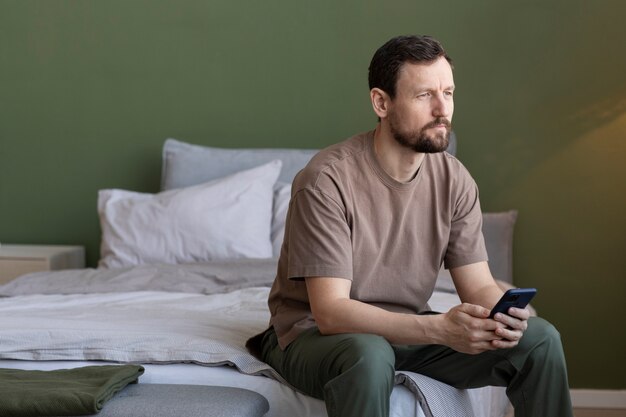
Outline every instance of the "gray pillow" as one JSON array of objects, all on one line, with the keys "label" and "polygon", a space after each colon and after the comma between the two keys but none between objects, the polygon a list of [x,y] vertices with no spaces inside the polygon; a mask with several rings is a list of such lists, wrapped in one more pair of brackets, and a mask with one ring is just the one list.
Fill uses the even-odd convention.
[{"label": "gray pillow", "polygon": [[[485,242],[489,260],[489,267],[494,278],[509,283],[513,283],[513,246],[514,228],[517,218],[518,212],[514,210],[502,212],[483,213],[483,221],[482,230]],[[449,271],[442,267],[439,273],[435,289],[441,291],[454,292],[455,288]]]},{"label": "gray pillow", "polygon": [[166,139],[163,148],[163,158],[161,188],[162,191],[199,184],[211,180],[220,178],[244,170],[256,167],[277,159],[282,161],[282,169],[277,181],[285,183],[291,183],[296,175],[319,150],[291,149],[252,149],[248,148],[238,149],[230,149],[210,147],[190,144],[173,139]]}]

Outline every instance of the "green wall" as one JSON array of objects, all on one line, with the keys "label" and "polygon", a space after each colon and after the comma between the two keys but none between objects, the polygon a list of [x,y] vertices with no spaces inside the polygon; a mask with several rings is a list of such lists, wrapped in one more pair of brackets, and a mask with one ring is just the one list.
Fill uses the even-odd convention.
[{"label": "green wall", "polygon": [[484,211],[519,209],[515,243],[515,277],[517,285],[539,287],[536,309],[560,328],[569,362],[571,386],[578,388],[626,389],[626,352],[625,315],[626,275],[626,163],[626,24],[626,2],[619,0],[447,0],[435,2],[405,1],[136,1],[15,1],[0,1],[0,242],[86,245],[90,266],[98,260],[100,234],[96,209],[97,189],[115,187],[155,193],[159,187],[161,143],[168,137],[206,145],[241,147],[322,147],[374,126],[375,118],[369,106],[366,76],[368,63],[375,49],[394,34],[429,33],[441,39],[455,60],[457,89],[454,125],[459,138],[459,155],[479,183]]}]

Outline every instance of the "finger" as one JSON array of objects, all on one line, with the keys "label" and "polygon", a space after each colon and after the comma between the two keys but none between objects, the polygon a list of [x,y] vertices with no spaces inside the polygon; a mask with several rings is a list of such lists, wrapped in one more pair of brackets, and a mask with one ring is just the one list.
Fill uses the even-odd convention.
[{"label": "finger", "polygon": [[512,329],[517,330],[525,331],[527,327],[527,321],[516,318],[502,313],[499,313],[494,316],[494,320],[503,324]]},{"label": "finger", "polygon": [[462,311],[471,316],[478,318],[486,318],[490,315],[490,310],[478,305],[468,303],[464,303],[459,307]]},{"label": "finger", "polygon": [[502,339],[510,341],[514,341],[516,342],[520,340],[523,335],[523,332],[518,330],[514,330],[502,328],[500,328],[495,330],[495,335]]},{"label": "finger", "polygon": [[517,318],[523,320],[527,320],[530,316],[530,312],[527,308],[522,309],[513,307],[510,307],[508,313],[509,315]]},{"label": "finger", "polygon": [[505,323],[495,320],[495,316],[494,319],[480,320],[481,326],[480,324],[480,329],[493,332],[498,329],[505,329],[509,328],[509,325]]},{"label": "finger", "polygon": [[519,341],[513,341],[505,340],[499,339],[501,340],[495,340],[491,342],[493,347],[497,349],[508,349],[513,348],[518,345]]}]

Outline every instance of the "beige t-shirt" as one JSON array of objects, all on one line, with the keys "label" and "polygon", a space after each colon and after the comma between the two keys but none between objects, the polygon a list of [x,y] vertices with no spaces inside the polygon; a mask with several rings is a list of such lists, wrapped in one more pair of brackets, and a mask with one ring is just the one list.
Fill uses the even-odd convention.
[{"label": "beige t-shirt", "polygon": [[274,326],[280,345],[283,349],[304,330],[315,325],[311,312],[304,277],[324,276],[351,279],[351,298],[392,311],[418,313],[429,310],[427,302],[432,293],[442,262],[450,268],[488,260],[481,229],[482,220],[477,187],[469,173],[457,159],[446,153],[426,154],[416,177],[408,183],[400,183],[387,174],[379,164],[374,149],[373,132],[367,132],[322,150],[294,179],[283,244],[278,265],[277,275],[268,300],[271,316],[270,325]]}]

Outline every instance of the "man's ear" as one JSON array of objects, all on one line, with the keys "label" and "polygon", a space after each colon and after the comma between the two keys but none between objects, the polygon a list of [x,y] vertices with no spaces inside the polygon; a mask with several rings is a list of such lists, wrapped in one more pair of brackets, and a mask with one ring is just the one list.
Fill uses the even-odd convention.
[{"label": "man's ear", "polygon": [[387,113],[390,99],[387,93],[381,89],[377,88],[373,88],[370,92],[370,96],[372,105],[374,111],[380,119],[387,117]]}]

